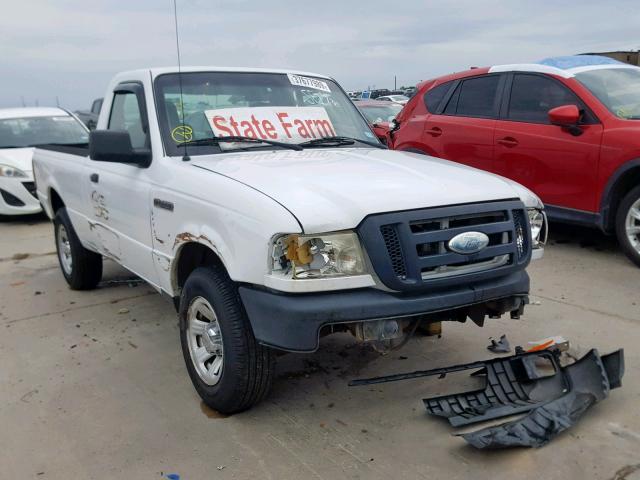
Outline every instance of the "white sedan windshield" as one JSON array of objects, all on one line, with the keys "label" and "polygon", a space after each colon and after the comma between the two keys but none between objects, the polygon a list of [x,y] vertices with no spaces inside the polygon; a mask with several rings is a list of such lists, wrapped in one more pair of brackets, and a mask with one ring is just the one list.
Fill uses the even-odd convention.
[{"label": "white sedan windshield", "polygon": [[88,143],[88,131],[74,118],[67,115],[46,116],[0,119],[0,148],[11,148],[28,147],[47,144],[69,145],[84,144]]}]

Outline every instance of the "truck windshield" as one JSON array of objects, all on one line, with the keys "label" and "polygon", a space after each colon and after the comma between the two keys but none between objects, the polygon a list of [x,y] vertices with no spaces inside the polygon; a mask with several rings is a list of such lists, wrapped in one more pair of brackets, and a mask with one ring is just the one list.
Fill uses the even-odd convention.
[{"label": "truck windshield", "polygon": [[29,147],[48,144],[69,145],[84,144],[88,143],[88,132],[75,118],[66,115],[46,116],[0,119],[0,148],[14,148]]},{"label": "truck windshield", "polygon": [[640,120],[640,68],[609,68],[603,69],[590,70],[576,74],[575,78],[591,91],[613,114],[622,119],[636,120]]},{"label": "truck windshield", "polygon": [[[159,75],[155,81],[155,92],[160,128],[168,155],[182,155],[186,143],[189,155],[211,154],[234,149],[246,149],[283,148],[258,142],[205,142],[214,137],[247,137],[287,143],[299,144],[327,137],[348,137],[365,142],[378,142],[367,123],[338,85],[329,79],[289,74],[242,72],[191,72],[182,74],[182,102],[180,91],[180,80],[177,74]],[[358,141],[344,144],[353,147],[368,147]],[[344,145],[337,141],[336,147]],[[316,142],[310,145],[320,145]]]}]

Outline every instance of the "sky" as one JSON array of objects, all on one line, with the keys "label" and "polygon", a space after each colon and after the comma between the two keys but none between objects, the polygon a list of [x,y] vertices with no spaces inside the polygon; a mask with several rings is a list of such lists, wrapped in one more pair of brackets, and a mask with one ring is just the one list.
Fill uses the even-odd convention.
[{"label": "sky", "polygon": [[[634,1],[584,1],[578,2],[497,0],[465,1],[350,1],[324,0],[315,2],[286,0],[177,0],[182,65],[248,66],[297,69],[327,74],[336,78],[346,90],[360,90],[367,87],[393,88],[396,75],[398,87],[471,67],[535,61],[546,57],[596,51],[640,49],[640,10]],[[155,66],[176,65],[176,43],[172,0],[24,0],[12,2],[4,0],[0,17],[0,108],[27,105],[49,106],[58,104],[69,109],[88,109],[93,98],[102,97],[110,77],[118,71]]]}]

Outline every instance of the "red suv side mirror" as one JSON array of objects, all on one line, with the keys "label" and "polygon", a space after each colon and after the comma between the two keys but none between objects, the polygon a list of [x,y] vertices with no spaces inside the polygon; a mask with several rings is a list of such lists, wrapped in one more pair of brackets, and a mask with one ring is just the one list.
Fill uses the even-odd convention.
[{"label": "red suv side mirror", "polygon": [[583,132],[578,126],[581,116],[580,111],[576,105],[570,104],[556,107],[548,111],[548,117],[551,124],[567,128],[572,135],[579,135]]},{"label": "red suv side mirror", "polygon": [[550,122],[555,125],[562,126],[570,126],[575,125],[579,122],[580,116],[579,108],[575,105],[563,105],[554,108],[548,111],[548,115]]}]

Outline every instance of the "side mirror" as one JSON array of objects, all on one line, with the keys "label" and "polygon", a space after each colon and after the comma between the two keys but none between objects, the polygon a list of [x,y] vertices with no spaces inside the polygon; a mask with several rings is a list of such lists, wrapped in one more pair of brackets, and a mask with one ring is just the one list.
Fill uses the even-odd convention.
[{"label": "side mirror", "polygon": [[572,135],[576,136],[582,134],[582,129],[578,126],[581,116],[580,111],[576,105],[571,104],[569,105],[564,105],[556,107],[548,111],[548,116],[550,123],[567,129]]},{"label": "side mirror", "polygon": [[129,132],[125,131],[107,130],[92,130],[89,135],[89,155],[92,160],[110,162],[132,164],[145,168],[149,166],[151,162],[151,151],[148,149],[133,149]]}]

